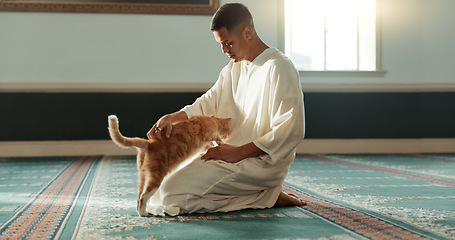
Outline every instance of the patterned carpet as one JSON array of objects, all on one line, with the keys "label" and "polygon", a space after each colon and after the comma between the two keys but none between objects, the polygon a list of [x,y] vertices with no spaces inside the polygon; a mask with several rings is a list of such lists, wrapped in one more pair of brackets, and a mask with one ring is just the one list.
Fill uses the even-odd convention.
[{"label": "patterned carpet", "polygon": [[261,210],[247,210],[225,213],[183,215],[176,217],[159,217],[141,218],[136,215],[136,190],[137,178],[135,157],[27,158],[14,158],[0,159],[0,239],[455,239],[455,155],[449,154],[433,155],[301,155],[295,160],[285,181],[285,191],[297,195],[309,203],[304,207],[277,208]]}]

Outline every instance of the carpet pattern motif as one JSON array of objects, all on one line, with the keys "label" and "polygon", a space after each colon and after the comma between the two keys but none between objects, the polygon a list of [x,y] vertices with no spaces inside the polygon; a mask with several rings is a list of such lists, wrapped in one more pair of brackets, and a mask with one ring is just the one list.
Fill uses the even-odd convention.
[{"label": "carpet pattern motif", "polygon": [[455,155],[415,156],[399,155],[395,156],[373,155],[346,155],[312,156],[307,155],[300,159],[302,164],[294,164],[286,181],[308,192],[312,192],[324,197],[355,208],[364,210],[385,219],[400,220],[400,224],[433,237],[455,239],[455,190],[453,186],[455,178]]},{"label": "carpet pattern motif", "polygon": [[136,197],[137,171],[134,157],[29,158],[16,158],[0,159],[0,239],[191,239],[455,239],[455,155],[433,155],[299,155],[292,165],[285,183],[284,190],[300,197],[308,202],[308,206],[254,210],[245,210],[227,213],[191,214],[174,217],[157,217],[141,218],[136,215]]}]

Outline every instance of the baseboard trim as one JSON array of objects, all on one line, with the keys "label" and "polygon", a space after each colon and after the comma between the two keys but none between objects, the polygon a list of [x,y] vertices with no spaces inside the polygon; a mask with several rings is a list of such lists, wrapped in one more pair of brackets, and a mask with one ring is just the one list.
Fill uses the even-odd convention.
[{"label": "baseboard trim", "polygon": [[136,155],[136,150],[132,148],[130,149],[123,149],[112,142],[108,140],[95,140],[93,141],[42,141],[20,142],[0,142],[0,157],[39,157],[62,156],[82,156],[105,155]]},{"label": "baseboard trim", "polygon": [[395,154],[420,153],[451,153],[455,152],[455,139],[451,138],[438,138],[436,139],[314,139],[304,140],[299,146],[297,150],[298,153],[319,154]]},{"label": "baseboard trim", "polygon": [[[391,154],[422,153],[455,153],[455,139],[448,139],[306,139],[299,146],[297,150],[297,154]],[[109,140],[95,140],[93,141],[43,141],[21,142],[0,142],[0,157],[36,157],[96,155],[108,155],[112,156],[135,155],[136,149],[124,149],[119,147]]]}]

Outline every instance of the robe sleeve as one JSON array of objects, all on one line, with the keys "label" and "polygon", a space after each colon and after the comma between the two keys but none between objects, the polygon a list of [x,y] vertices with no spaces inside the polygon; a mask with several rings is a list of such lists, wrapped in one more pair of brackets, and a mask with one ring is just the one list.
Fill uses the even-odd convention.
[{"label": "robe sleeve", "polygon": [[270,92],[269,109],[269,113],[270,122],[269,131],[257,139],[253,141],[256,146],[268,154],[274,164],[290,155],[295,153],[295,150],[299,143],[303,140],[305,132],[304,111],[303,95],[300,84],[298,73],[290,62],[279,62],[270,70],[270,79],[271,83],[269,91]]}]

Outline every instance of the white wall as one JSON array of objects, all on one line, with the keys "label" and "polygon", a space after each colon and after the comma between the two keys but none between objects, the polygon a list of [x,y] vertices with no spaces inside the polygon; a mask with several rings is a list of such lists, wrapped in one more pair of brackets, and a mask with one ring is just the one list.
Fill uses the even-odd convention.
[{"label": "white wall", "polygon": [[453,45],[455,42],[455,33],[454,29],[455,19],[453,12],[455,8],[455,1],[451,0],[382,0],[382,50],[383,66],[389,72],[383,81],[389,83],[397,82],[410,83],[455,83],[455,49]]},{"label": "white wall", "polygon": [[212,38],[209,26],[210,16],[192,16],[101,14],[37,13],[0,13],[0,31],[2,35],[0,39],[0,82],[163,82],[210,81],[209,77],[216,78],[217,70],[223,63],[222,57],[216,54],[218,49]]},{"label": "white wall", "polygon": [[[211,16],[151,15],[119,14],[93,14],[0,12],[0,83],[193,83],[210,83],[215,81],[222,67],[228,62],[228,58],[222,54],[209,29]],[[368,77],[362,76],[341,77],[337,76],[303,76],[303,83],[387,83],[455,83],[455,49],[453,45],[455,41],[455,15],[451,13],[455,7],[455,0],[378,0],[382,9],[382,64],[387,73],[383,76]],[[242,0],[252,12],[259,35],[272,47],[282,48],[282,37],[280,5],[284,0]],[[234,1],[221,0],[221,4]]]},{"label": "white wall", "polygon": [[[151,82],[162,83],[179,83],[183,82],[208,83],[216,81],[220,70],[230,60],[221,51],[210,30],[211,16],[153,15],[115,14],[92,14],[0,12],[0,83],[43,83],[113,83],[122,82],[145,83]],[[264,39],[273,46],[277,45],[277,1],[255,1],[245,1],[250,7],[258,22],[258,28]]]}]

